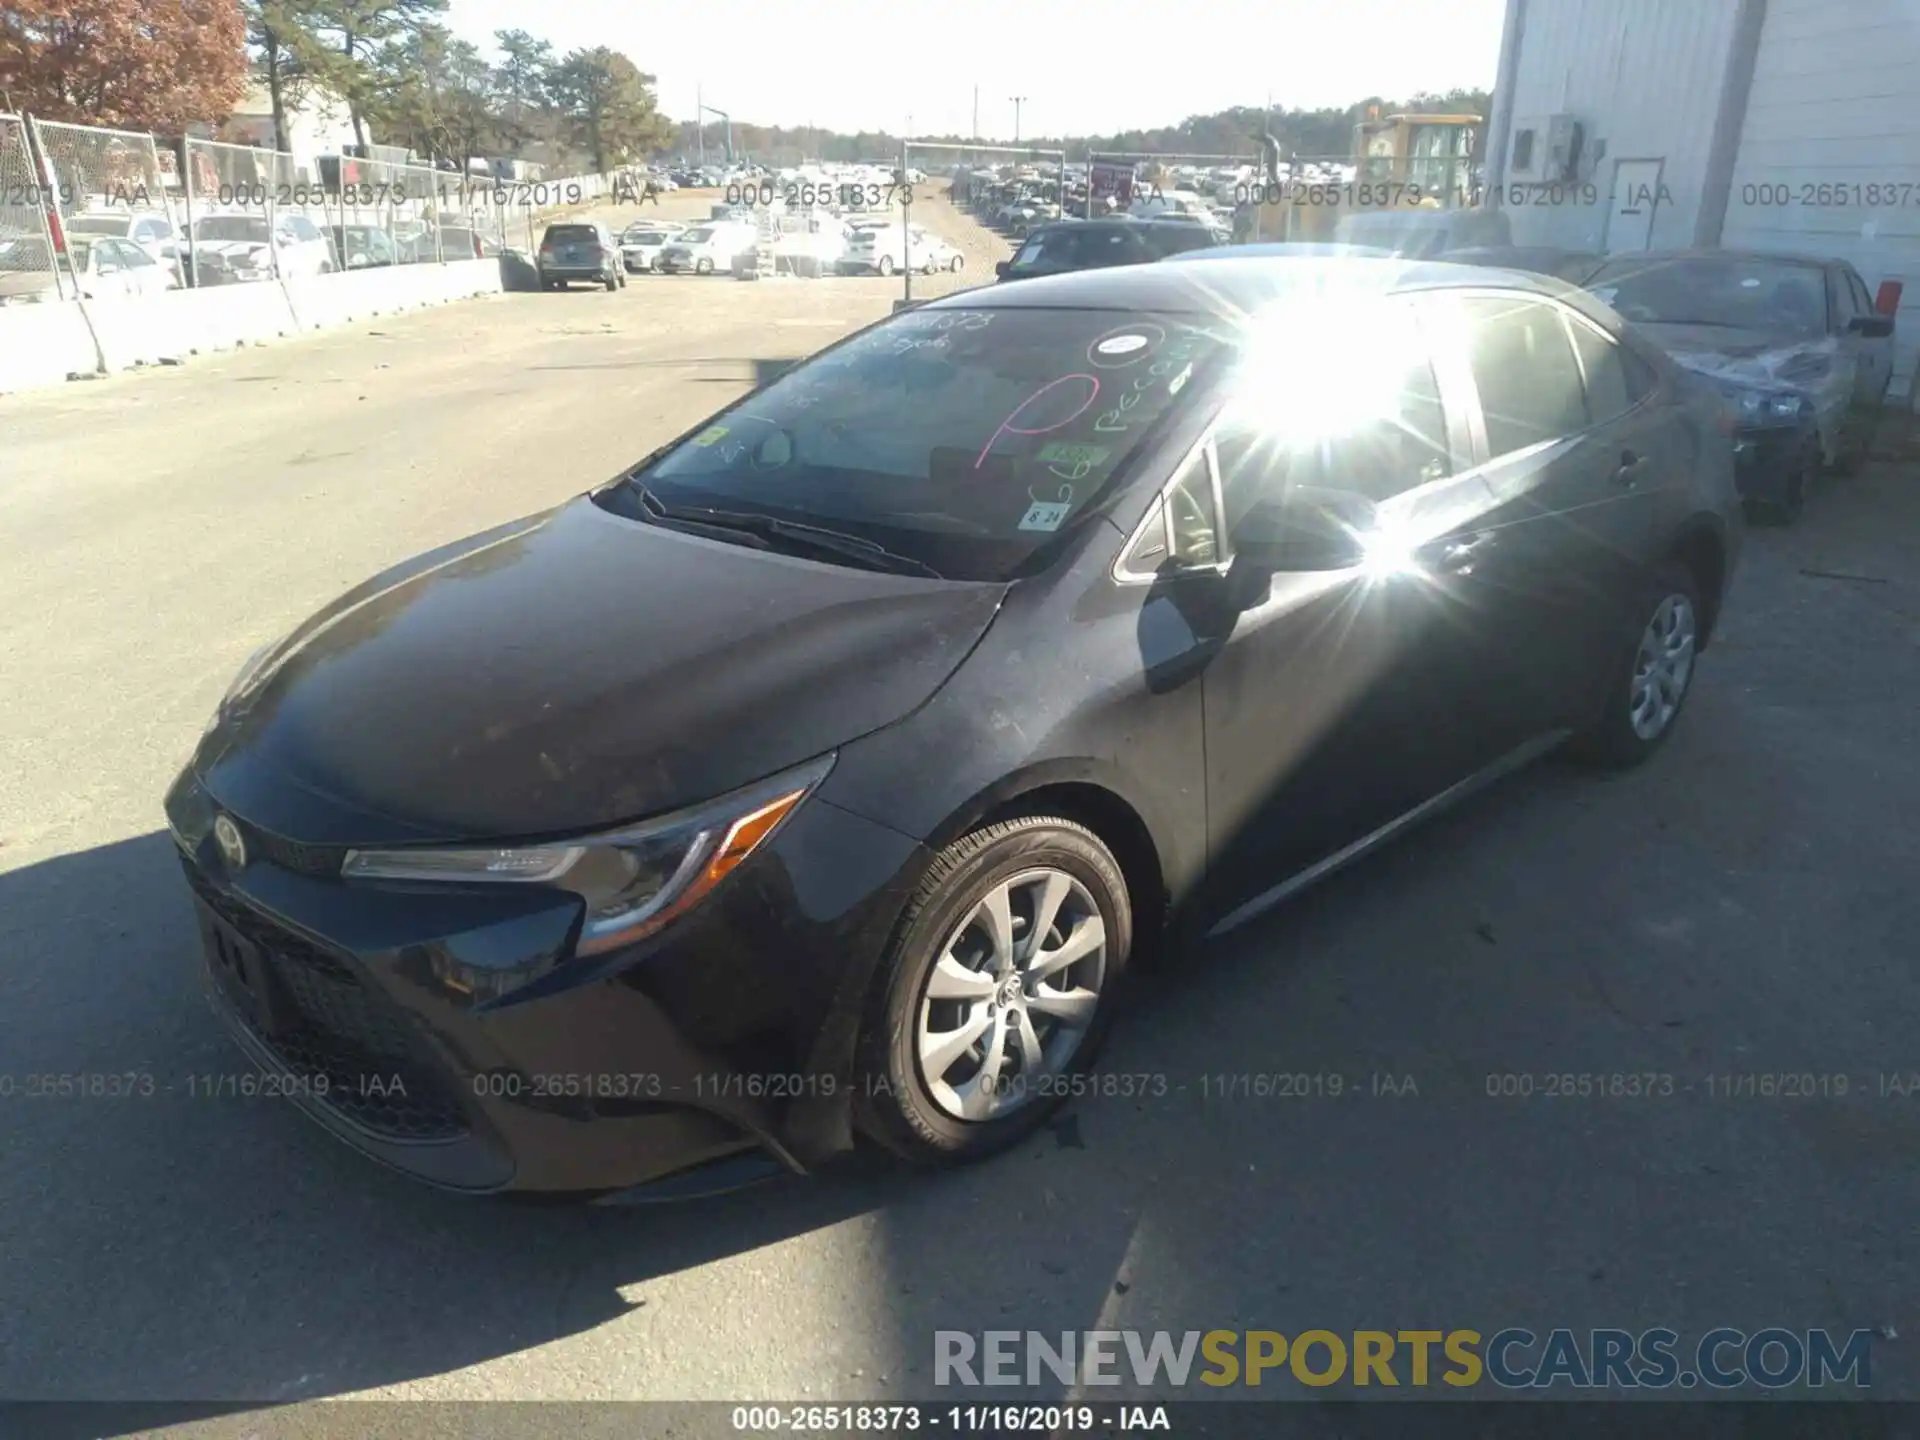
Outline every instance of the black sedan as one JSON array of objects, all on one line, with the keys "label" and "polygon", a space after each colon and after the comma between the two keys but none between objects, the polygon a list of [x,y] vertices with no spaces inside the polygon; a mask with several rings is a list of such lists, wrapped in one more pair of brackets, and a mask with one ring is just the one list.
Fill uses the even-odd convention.
[{"label": "black sedan", "polygon": [[1068,220],[1040,226],[1030,231],[1012,258],[996,265],[996,275],[1002,280],[1021,280],[1085,270],[1154,262],[1216,245],[1218,240],[1209,228],[1188,222],[1116,218],[1101,220]]},{"label": "black sedan", "polygon": [[1845,261],[1772,253],[1706,250],[1644,253],[1615,258],[1588,275],[1584,285],[1723,395],[1737,430],[1736,451],[1740,491],[1757,514],[1789,524],[1801,514],[1810,488],[1825,468],[1848,474],[1865,462],[1890,381],[1894,359],[1894,317],[1878,313],[1862,277]]},{"label": "black sedan", "polygon": [[1135,958],[1226,931],[1562,741],[1604,766],[1645,761],[1672,733],[1715,625],[1741,540],[1729,441],[1718,406],[1584,294],[1515,276],[1398,261],[1255,260],[1129,267],[967,292],[896,314],[799,365],[584,497],[414,559],[351,592],[247,663],[164,803],[203,928],[207,991],[245,1050],[327,1129],[394,1167],[453,1189],[687,1194],[820,1165],[865,1136],[911,1160],[942,1165],[990,1155],[1029,1133],[1085,1080]]}]

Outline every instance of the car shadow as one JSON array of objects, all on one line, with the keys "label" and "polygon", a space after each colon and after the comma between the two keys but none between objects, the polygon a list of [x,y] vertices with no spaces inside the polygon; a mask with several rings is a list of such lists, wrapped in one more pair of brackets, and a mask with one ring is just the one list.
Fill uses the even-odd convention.
[{"label": "car shadow", "polygon": [[922,1182],[859,1157],[809,1181],[782,1181],[690,1206],[522,1205],[439,1193],[365,1161],[278,1100],[239,1098],[227,1077],[252,1073],[206,1006],[198,986],[198,934],[170,838],[158,832],[0,873],[0,937],[10,992],[0,1022],[6,1165],[0,1165],[0,1250],[8,1255],[11,1299],[0,1307],[0,1394],[15,1400],[219,1401],[204,1413],[360,1391],[455,1370],[593,1328],[645,1308],[649,1281],[790,1239],[888,1205]]}]

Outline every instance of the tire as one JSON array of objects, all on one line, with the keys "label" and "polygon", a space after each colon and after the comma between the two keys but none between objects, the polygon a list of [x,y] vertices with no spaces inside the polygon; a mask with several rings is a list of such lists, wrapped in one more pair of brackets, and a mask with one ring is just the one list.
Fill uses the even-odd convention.
[{"label": "tire", "polygon": [[620,287],[620,282],[617,277],[609,275],[604,281],[604,287],[607,292],[612,293],[616,292]]},{"label": "tire", "polygon": [[1811,439],[1802,451],[1795,469],[1785,483],[1785,487],[1778,498],[1759,501],[1753,516],[1759,523],[1788,528],[1797,523],[1803,515],[1808,491],[1818,478],[1823,468],[1823,461],[1818,442]]},{"label": "tire", "polygon": [[[857,1052],[855,1120],[863,1135],[910,1163],[948,1168],[984,1159],[1026,1139],[1067,1101],[1075,1087],[1069,1082],[1092,1064],[1113,1020],[1131,944],[1132,909],[1123,874],[1108,848],[1086,827],[1062,817],[1031,816],[991,824],[964,837],[938,855],[907,905],[876,974]],[[1022,929],[1051,887],[1061,893],[1050,953],[1066,944],[1098,945],[1053,975],[1044,990],[1018,980],[1027,952]],[[980,1057],[958,1048],[931,1082],[921,1058],[921,1034],[952,1034],[982,1024],[976,1047],[998,1038],[1006,1045],[998,1096],[980,1086]],[[990,895],[1008,889],[1013,969],[1004,971],[997,990],[983,972],[995,968],[981,915]],[[928,998],[926,992],[943,957],[953,959],[948,975],[977,977],[965,986],[967,999]],[[1093,992],[1076,1027],[1064,1024],[1057,989],[1062,976],[1069,992]],[[1022,1069],[1026,1050],[1008,1016],[1023,1017],[1046,1058],[1047,1068]]]},{"label": "tire", "polygon": [[714,268],[712,260],[705,258],[701,258],[695,262],[694,271],[695,275],[710,275]]},{"label": "tire", "polygon": [[[1641,605],[1642,623],[1617,652],[1600,716],[1569,745],[1569,753],[1577,760],[1601,770],[1624,770],[1646,761],[1665,743],[1679,721],[1697,675],[1701,601],[1699,580],[1690,568],[1674,559],[1661,563],[1649,581]],[[1667,677],[1678,684],[1656,684],[1651,692],[1646,685],[1646,660],[1660,634],[1666,634]],[[1649,697],[1660,709],[1662,697],[1671,704],[1662,717],[1649,713],[1636,725],[1643,697]],[[1685,666],[1673,665],[1674,638],[1685,631]]]},{"label": "tire", "polygon": [[939,273],[940,268],[937,262],[930,258],[922,267],[922,274],[929,277]]},{"label": "tire", "polygon": [[876,267],[877,273],[883,278],[889,278],[894,272],[895,266],[890,256],[881,256]]},{"label": "tire", "polygon": [[950,262],[947,268],[950,273],[959,273],[964,269],[965,263],[965,259],[963,255],[956,254]]}]

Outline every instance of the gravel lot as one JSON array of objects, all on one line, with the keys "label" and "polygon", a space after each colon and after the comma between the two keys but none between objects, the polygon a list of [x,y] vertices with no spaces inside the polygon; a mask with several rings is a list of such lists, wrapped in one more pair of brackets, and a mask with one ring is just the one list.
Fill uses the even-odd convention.
[{"label": "gravel lot", "polygon": [[[196,1098],[188,1078],[243,1068],[196,994],[194,923],[160,822],[159,797],[242,658],[386,563],[580,492],[786,362],[887,311],[900,282],[636,279],[624,292],[508,295],[292,343],[0,402],[0,770],[0,1075],[131,1072],[155,1079],[149,1099],[0,1099],[0,1397],[274,1401],[370,1394],[425,1398],[926,1398],[935,1328],[1625,1327],[1889,1328],[1873,1359],[1875,1393],[1913,1399],[1920,1101],[1880,1095],[1880,1076],[1920,1070],[1917,699],[1920,695],[1920,453],[1898,436],[1866,474],[1816,495],[1801,528],[1756,533],[1682,732],[1645,771],[1604,783],[1545,764],[1147,987],[1113,1041],[1110,1070],[1165,1078],[1163,1096],[1085,1101],[1051,1134],[985,1169],[936,1179],[866,1165],[693,1208],[589,1212],[454,1200],[383,1173],[273,1102]],[[1675,1094],[1643,1100],[1492,1100],[1488,1075],[1570,1071],[1671,1073]],[[1203,1076],[1250,1072],[1412,1077],[1417,1096],[1211,1100]],[[1708,1076],[1763,1071],[1849,1076],[1846,1100],[1709,1099]],[[997,243],[950,224],[989,274]]]}]

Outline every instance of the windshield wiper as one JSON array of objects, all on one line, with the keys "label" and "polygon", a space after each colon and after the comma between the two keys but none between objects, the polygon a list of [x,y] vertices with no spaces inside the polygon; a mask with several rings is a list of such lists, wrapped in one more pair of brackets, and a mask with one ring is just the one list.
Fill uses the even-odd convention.
[{"label": "windshield wiper", "polygon": [[946,578],[923,561],[889,550],[875,541],[829,528],[751,513],[704,506],[668,506],[636,479],[632,483],[642,502],[657,520],[732,532],[757,540],[764,549],[775,539],[852,560],[874,570],[891,573],[914,574],[936,579]]}]

